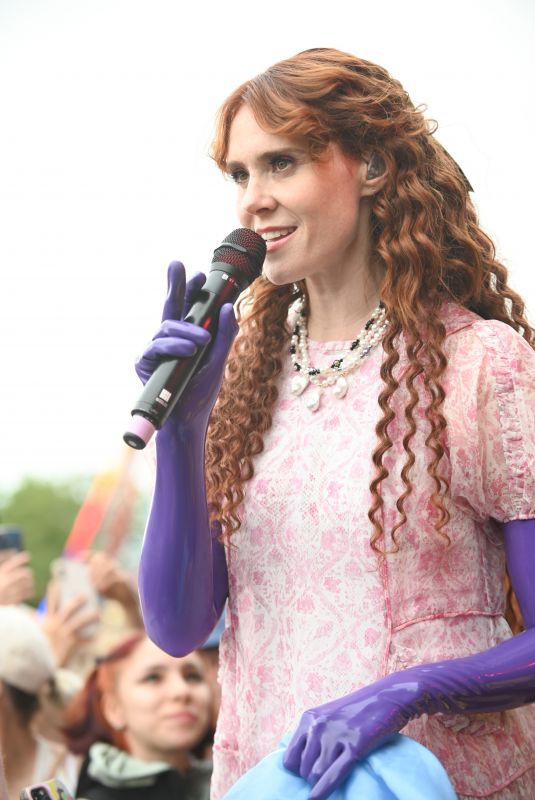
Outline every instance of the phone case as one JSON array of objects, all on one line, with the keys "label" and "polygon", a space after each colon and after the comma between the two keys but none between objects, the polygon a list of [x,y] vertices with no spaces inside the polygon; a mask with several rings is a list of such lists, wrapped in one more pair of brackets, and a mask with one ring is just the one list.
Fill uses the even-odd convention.
[{"label": "phone case", "polygon": [[[84,561],[66,557],[62,557],[55,560],[52,564],[52,574],[58,583],[60,608],[64,606],[73,598],[81,594],[85,596],[86,600],[83,610],[99,611],[99,596],[89,577],[88,565]],[[90,637],[96,630],[96,624],[86,625],[85,634]]]},{"label": "phone case", "polygon": [[51,779],[51,780],[25,787],[20,794],[20,800],[74,800],[74,797],[60,779]]},{"label": "phone case", "polygon": [[6,525],[0,525],[0,562],[1,562],[24,549],[22,534],[21,530],[15,527]]}]

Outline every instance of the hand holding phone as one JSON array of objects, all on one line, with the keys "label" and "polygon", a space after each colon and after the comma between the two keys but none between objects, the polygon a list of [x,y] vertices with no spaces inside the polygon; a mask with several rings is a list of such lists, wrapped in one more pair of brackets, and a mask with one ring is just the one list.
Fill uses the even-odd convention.
[{"label": "hand holding phone", "polygon": [[20,800],[75,800],[73,796],[66,787],[63,782],[56,778],[40,783],[25,787],[21,792],[20,796]]},{"label": "hand holding phone", "polygon": [[54,598],[56,610],[64,613],[65,621],[71,623],[71,628],[77,628],[77,632],[80,638],[90,638],[96,631],[99,612],[99,596],[90,576],[88,566],[85,561],[73,558],[62,557],[55,560],[52,564],[53,583],[57,586],[57,592]]}]

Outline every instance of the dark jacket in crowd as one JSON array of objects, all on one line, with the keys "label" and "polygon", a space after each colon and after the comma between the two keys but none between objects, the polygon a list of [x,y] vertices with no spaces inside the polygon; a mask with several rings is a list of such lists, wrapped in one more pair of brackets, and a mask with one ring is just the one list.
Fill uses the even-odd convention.
[{"label": "dark jacket in crowd", "polygon": [[144,762],[108,744],[98,743],[92,746],[82,767],[76,792],[76,798],[86,800],[171,800],[209,800],[210,781],[212,768],[211,762],[193,761],[187,773],[182,773],[162,762]]}]

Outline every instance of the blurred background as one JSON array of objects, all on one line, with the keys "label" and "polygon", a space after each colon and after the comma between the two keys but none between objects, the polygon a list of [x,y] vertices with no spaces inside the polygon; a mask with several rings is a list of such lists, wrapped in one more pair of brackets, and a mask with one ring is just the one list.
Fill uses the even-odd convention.
[{"label": "blurred background", "polygon": [[37,598],[49,565],[76,524],[88,541],[113,553],[125,564],[136,561],[153,476],[149,456],[128,452],[121,438],[139,389],[132,363],[157,326],[165,292],[167,263],[180,258],[189,272],[209,268],[214,247],[236,226],[232,186],[220,176],[207,154],[217,106],[236,85],[280,59],[313,46],[333,46],[382,64],[402,82],[416,104],[424,104],[439,123],[437,136],[470,178],[482,222],[510,271],[512,285],[525,296],[533,321],[535,304],[532,249],[535,113],[531,98],[534,76],[535,4],[530,0],[505,0],[374,2],[332,0],[327,4],[273,0],[264,6],[243,2],[186,4],[170,0],[0,0],[0,248],[1,286],[0,521],[20,525],[37,574]]}]

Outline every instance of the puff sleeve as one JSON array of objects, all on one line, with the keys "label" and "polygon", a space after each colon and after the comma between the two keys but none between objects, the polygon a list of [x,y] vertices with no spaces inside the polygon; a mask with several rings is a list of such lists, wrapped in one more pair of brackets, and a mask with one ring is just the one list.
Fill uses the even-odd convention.
[{"label": "puff sleeve", "polygon": [[448,425],[447,445],[451,464],[450,488],[452,501],[480,521],[491,518],[503,523],[515,519],[535,518],[535,352],[519,334],[506,324],[493,320],[480,320],[452,335],[448,338],[448,362],[445,409]]}]

